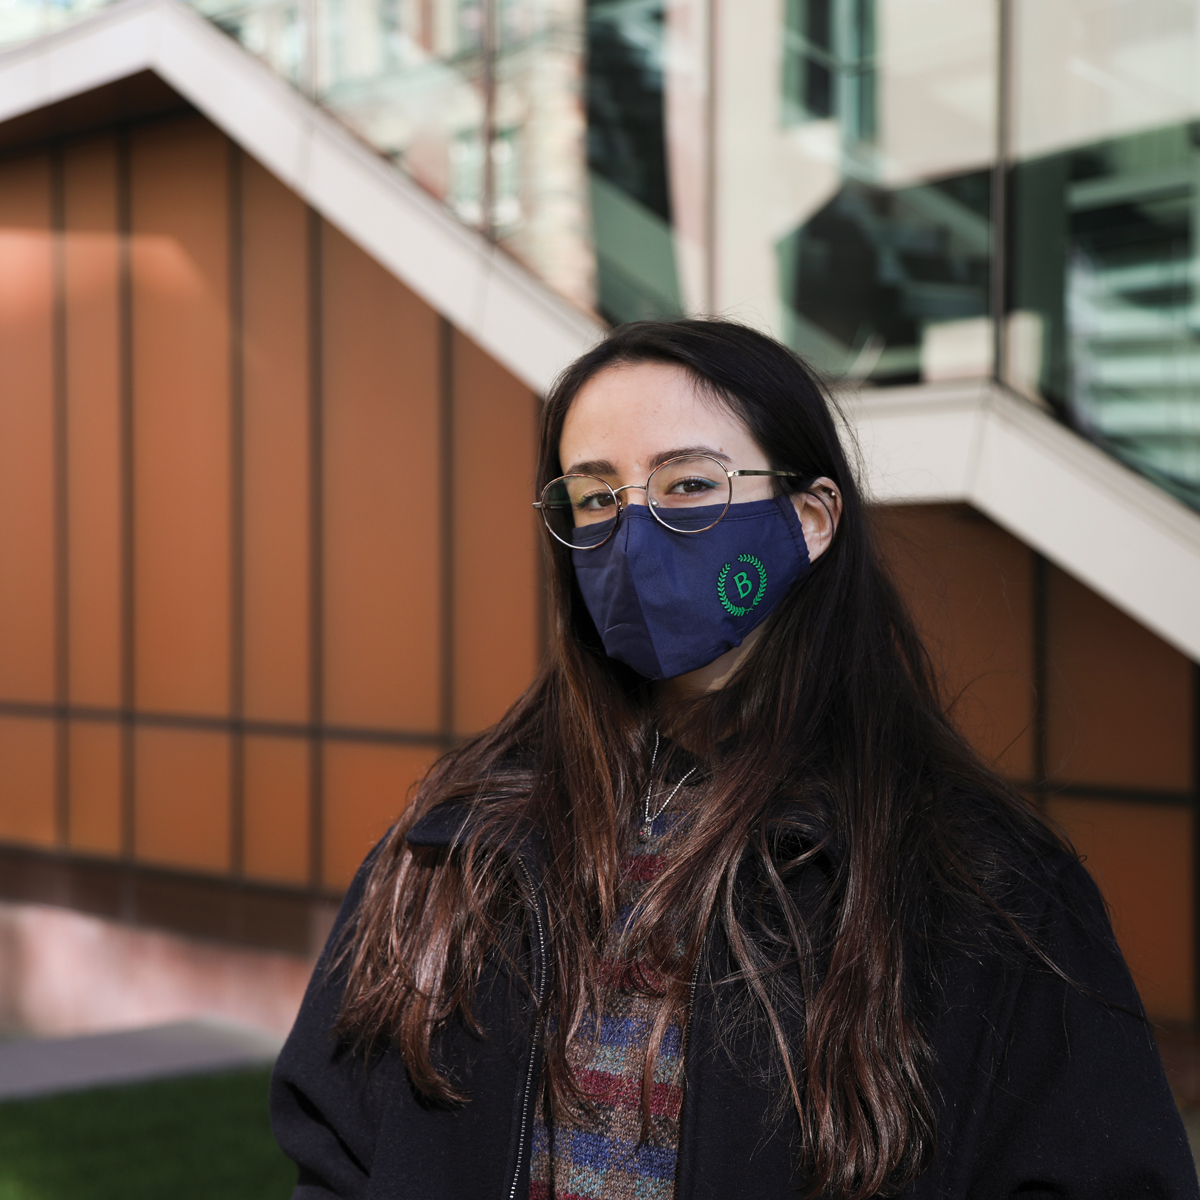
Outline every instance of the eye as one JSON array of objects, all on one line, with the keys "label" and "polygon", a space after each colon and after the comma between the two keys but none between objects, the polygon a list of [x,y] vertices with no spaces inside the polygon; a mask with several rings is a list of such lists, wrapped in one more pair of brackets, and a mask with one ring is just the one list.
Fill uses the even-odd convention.
[{"label": "eye", "polygon": [[683,495],[695,495],[710,491],[717,486],[715,482],[703,477],[693,476],[673,480],[666,494]]},{"label": "eye", "polygon": [[603,508],[612,507],[613,499],[611,492],[604,490],[595,490],[580,496],[574,502],[576,509],[580,511],[597,511]]}]

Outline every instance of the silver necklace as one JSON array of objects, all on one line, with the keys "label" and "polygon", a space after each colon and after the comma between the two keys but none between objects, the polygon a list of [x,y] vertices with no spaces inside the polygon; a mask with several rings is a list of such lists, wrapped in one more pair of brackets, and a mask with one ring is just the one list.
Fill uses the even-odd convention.
[{"label": "silver necklace", "polygon": [[650,804],[654,789],[653,775],[660,743],[659,735],[656,730],[654,747],[650,769],[650,783],[644,801],[644,820],[638,832],[638,841],[645,843],[652,838],[652,824],[666,809],[692,774],[696,771],[697,767],[690,768],[679,781],[663,803],[652,816],[650,809]]}]

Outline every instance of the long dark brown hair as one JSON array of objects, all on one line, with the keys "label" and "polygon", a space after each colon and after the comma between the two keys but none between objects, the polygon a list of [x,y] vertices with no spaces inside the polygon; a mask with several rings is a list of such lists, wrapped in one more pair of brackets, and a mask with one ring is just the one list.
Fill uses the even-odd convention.
[{"label": "long dark brown hair", "polygon": [[[839,435],[833,406],[811,371],[787,348],[748,327],[712,319],[623,325],[564,372],[547,398],[541,428],[538,488],[561,473],[558,446],[566,414],[581,387],[603,369],[646,362],[676,364],[743,422],[774,467],[833,479],[843,498],[841,518],[829,549],[791,589],[727,685],[688,708],[686,741],[709,767],[691,826],[633,915],[624,940],[640,986],[665,997],[651,1037],[646,1084],[666,1025],[683,1019],[693,969],[711,927],[727,939],[746,1017],[765,1030],[783,1101],[798,1117],[810,1192],[858,1199],[901,1187],[930,1165],[935,1146],[932,1055],[917,1012],[913,938],[947,926],[944,914],[991,914],[1019,931],[1019,915],[1005,909],[1004,864],[1064,846],[1024,800],[982,763],[943,713],[928,655],[874,548],[870,521]],[[565,1055],[568,1042],[600,1008],[598,947],[616,917],[619,868],[645,787],[655,721],[651,690],[638,675],[606,656],[575,581],[568,549],[549,540],[549,648],[538,677],[498,724],[440,759],[377,854],[345,945],[342,1029],[397,1046],[415,1087],[436,1103],[469,1101],[435,1050],[439,1032],[455,1021],[477,1029],[473,1007],[486,959],[499,953],[517,961],[527,886],[506,848],[542,830],[541,884],[547,907],[549,980],[542,1011],[548,1095],[556,1105],[582,1102]],[[452,799],[469,801],[473,819],[451,852],[410,848],[405,834],[430,808]],[[802,869],[833,845],[838,849],[819,921],[801,915],[791,885]],[[758,898],[745,903],[747,855]],[[996,854],[997,835],[1019,853]]]}]

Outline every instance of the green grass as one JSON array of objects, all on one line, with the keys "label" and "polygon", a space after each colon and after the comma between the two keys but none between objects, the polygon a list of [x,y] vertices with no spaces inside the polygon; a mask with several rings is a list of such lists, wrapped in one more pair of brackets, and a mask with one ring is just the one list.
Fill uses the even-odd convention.
[{"label": "green grass", "polygon": [[137,1084],[0,1104],[0,1200],[284,1200],[291,1196],[296,1170],[274,1143],[267,1116],[268,1068]]}]

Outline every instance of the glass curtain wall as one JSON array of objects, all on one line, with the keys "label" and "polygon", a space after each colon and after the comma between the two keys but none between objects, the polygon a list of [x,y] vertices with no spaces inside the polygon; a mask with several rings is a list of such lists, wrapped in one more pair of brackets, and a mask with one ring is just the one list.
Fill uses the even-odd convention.
[{"label": "glass curtain wall", "polygon": [[[996,6],[993,0],[786,0],[771,136],[760,152],[759,170],[772,176],[770,196],[735,195],[737,173],[723,170],[729,186],[721,204],[719,308],[738,305],[737,291],[762,294],[761,311],[792,345],[836,377],[882,385],[985,375],[992,369],[989,294],[991,167],[995,156]],[[756,56],[730,50],[717,86],[728,96],[748,80]],[[739,155],[733,124],[720,149],[726,160]],[[753,260],[759,262],[760,281],[743,278]],[[729,40],[741,18],[730,12]],[[775,297],[768,297],[771,276],[777,281]]]},{"label": "glass curtain wall", "polygon": [[[1200,148],[1200,0],[518,0],[191,0],[197,8],[411,175],[460,217],[513,254],[571,302],[612,322],[688,312],[728,313],[778,334],[836,380],[877,387],[995,376],[1190,503],[1200,506],[1200,305],[1196,299]],[[9,0],[0,9],[0,42],[35,37],[99,6],[105,0]],[[994,272],[993,202],[1004,197],[1003,272]],[[997,337],[992,314],[1003,305],[1005,322]],[[1001,54],[1001,15],[1010,33]]]},{"label": "glass curtain wall", "polygon": [[1200,316],[1198,247],[1200,205],[1200,6],[1193,0],[1055,0],[1014,0],[1012,231],[1010,250],[1010,319],[1024,326],[1024,335],[1010,339],[1006,376],[1015,387],[1051,408],[1069,424],[1192,505],[1200,507]]},{"label": "glass curtain wall", "polygon": [[586,126],[583,100],[584,0],[248,0],[195,0],[196,7],[409,173],[464,221],[508,249],[570,301],[590,309],[595,285],[585,158]]},{"label": "glass curtain wall", "polygon": [[611,322],[683,312],[688,307],[682,294],[675,242],[671,167],[673,157],[667,109],[669,87],[667,8],[663,0],[587,0],[587,101],[589,196],[591,202],[597,274],[596,309]]}]

